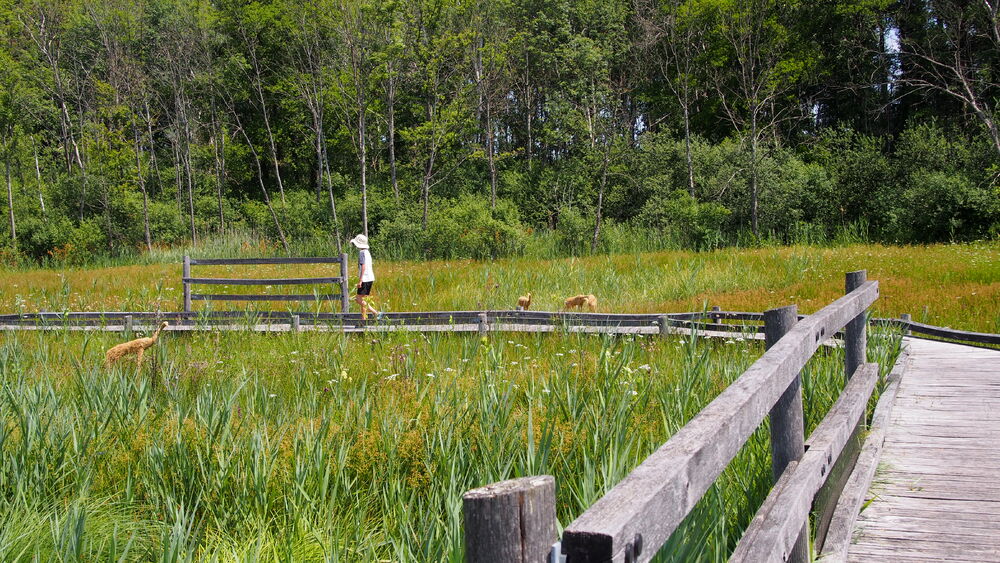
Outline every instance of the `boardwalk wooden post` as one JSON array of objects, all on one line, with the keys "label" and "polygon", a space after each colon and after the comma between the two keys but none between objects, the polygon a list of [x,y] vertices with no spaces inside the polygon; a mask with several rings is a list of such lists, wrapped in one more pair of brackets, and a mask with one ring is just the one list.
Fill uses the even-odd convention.
[{"label": "boardwalk wooden post", "polygon": [[[845,354],[845,375],[849,379],[859,366],[866,361],[866,346],[867,342],[866,327],[866,312],[863,311],[846,325],[844,338]],[[847,273],[845,283],[846,293],[850,293],[867,281],[866,269]]]},{"label": "boardwalk wooden post", "polygon": [[191,312],[191,285],[187,280],[190,276],[191,261],[189,256],[185,254],[183,261],[183,271],[182,269],[183,286],[184,312]]},{"label": "boardwalk wooden post", "polygon": [[349,286],[347,266],[347,254],[345,253],[340,254],[341,300],[342,313],[347,313],[349,310]]},{"label": "boardwalk wooden post", "polygon": [[713,306],[711,309],[712,315],[711,313],[710,317],[713,322],[717,322],[719,321],[721,317],[718,313],[722,311],[720,306]]},{"label": "boardwalk wooden post", "polygon": [[[801,389],[801,375],[797,376],[770,410],[770,426],[773,478],[776,483],[790,462],[799,461],[804,453],[804,418]],[[766,348],[771,348],[798,322],[797,305],[792,305],[764,311],[765,340]],[[805,522],[788,561],[795,563],[805,563],[809,561],[808,540],[808,522]]]},{"label": "boardwalk wooden post", "polygon": [[669,333],[669,321],[667,315],[660,315],[657,320],[659,331],[660,337],[666,337]]},{"label": "boardwalk wooden post", "polygon": [[478,314],[478,332],[481,337],[486,337],[488,330],[489,330],[487,313],[482,312]]},{"label": "boardwalk wooden post", "polygon": [[300,332],[301,328],[300,315],[292,315],[291,320],[291,331],[296,333]]},{"label": "boardwalk wooden post", "polygon": [[134,331],[134,323],[132,315],[126,315],[124,321],[124,329],[125,333],[131,335]]},{"label": "boardwalk wooden post", "polygon": [[[849,478],[864,442],[862,429],[867,420],[862,416],[828,475],[826,482],[814,499],[813,512],[816,516],[814,520],[815,525],[814,546],[817,552],[823,549],[829,527],[842,491]],[[849,380],[860,366],[866,362],[866,348],[867,344],[866,331],[867,319],[866,311],[862,311],[846,324],[844,330],[845,364],[845,375]],[[845,293],[849,294],[867,281],[866,269],[853,272],[848,272],[845,277]]]},{"label": "boardwalk wooden post", "polygon": [[470,563],[488,562],[541,563],[546,561],[553,544],[557,539],[555,503],[555,477],[545,475],[513,479],[466,492],[463,498],[463,510],[465,534],[466,561]]},{"label": "boardwalk wooden post", "polygon": [[907,325],[904,330],[904,335],[910,335],[911,333],[909,326],[909,323],[912,322],[912,316],[908,313],[903,313],[900,318],[903,323]]}]

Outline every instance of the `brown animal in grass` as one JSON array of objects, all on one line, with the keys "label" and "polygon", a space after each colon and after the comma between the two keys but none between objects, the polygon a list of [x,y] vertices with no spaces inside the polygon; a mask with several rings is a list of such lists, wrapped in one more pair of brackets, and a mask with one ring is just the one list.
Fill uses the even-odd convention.
[{"label": "brown animal in grass", "polygon": [[518,299],[518,310],[528,310],[530,306],[531,302],[531,297],[532,297],[529,291],[526,296],[520,296]]},{"label": "brown animal in grass", "polygon": [[151,337],[139,338],[123,343],[117,345],[109,349],[106,353],[105,366],[109,366],[122,358],[131,354],[135,354],[136,358],[136,366],[140,368],[145,350],[155,344],[161,331],[168,325],[168,321],[163,321],[159,326]]},{"label": "brown animal in grass", "polygon": [[582,294],[565,299],[564,309],[581,308],[586,306],[590,312],[596,312],[597,302],[597,297],[591,294]]}]

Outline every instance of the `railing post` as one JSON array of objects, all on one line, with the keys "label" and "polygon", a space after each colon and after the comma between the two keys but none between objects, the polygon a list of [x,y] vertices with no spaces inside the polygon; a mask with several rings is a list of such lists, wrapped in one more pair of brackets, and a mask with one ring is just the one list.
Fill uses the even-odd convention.
[{"label": "railing post", "polygon": [[904,331],[904,335],[910,335],[911,333],[909,325],[912,321],[912,316],[908,313],[903,313],[900,318],[902,322],[907,324]]},{"label": "railing post", "polygon": [[301,326],[300,319],[300,315],[296,314],[291,316],[291,331],[295,333],[300,332]]},{"label": "railing post", "polygon": [[478,314],[478,320],[479,318],[478,327],[478,332],[481,337],[486,337],[488,330],[489,330],[487,313],[483,312]]},{"label": "railing post", "polygon": [[127,335],[131,335],[134,331],[134,323],[132,315],[126,315],[124,323],[124,330]]},{"label": "railing post", "polygon": [[187,280],[190,276],[190,257],[185,254],[183,261],[183,272],[182,270],[183,285],[184,312],[191,312],[191,287]]},{"label": "railing post", "polygon": [[468,491],[463,497],[463,510],[465,534],[465,561],[471,563],[488,562],[541,563],[546,561],[557,536],[556,522],[555,481],[553,476],[544,475],[509,480]]},{"label": "railing post", "polygon": [[669,333],[669,321],[668,316],[664,315],[660,315],[657,319],[660,337],[665,338]]},{"label": "railing post", "polygon": [[[847,378],[851,377],[858,367],[866,361],[866,347],[867,343],[866,324],[866,311],[864,311],[847,323],[844,334],[845,360],[845,374]],[[845,293],[849,293],[858,288],[867,281],[866,269],[847,273],[845,283]]]},{"label": "railing post", "polygon": [[[784,392],[772,408],[769,415],[772,458],[772,471],[774,482],[777,482],[789,463],[800,459],[804,453],[804,418],[801,389],[801,377],[798,373],[795,379]],[[792,305],[764,311],[765,340],[766,348],[770,348],[776,344],[784,334],[791,330],[798,321],[797,306]],[[788,560],[793,563],[805,563],[809,561],[808,541],[809,535],[807,520],[802,529]]]},{"label": "railing post", "polygon": [[340,285],[341,289],[341,299],[342,313],[347,313],[349,310],[349,286],[347,266],[347,253],[340,253],[340,275],[342,280]]},{"label": "railing post", "polygon": [[711,309],[712,315],[711,313],[710,317],[714,323],[719,322],[721,318],[718,313],[722,310],[720,306],[713,306]]}]

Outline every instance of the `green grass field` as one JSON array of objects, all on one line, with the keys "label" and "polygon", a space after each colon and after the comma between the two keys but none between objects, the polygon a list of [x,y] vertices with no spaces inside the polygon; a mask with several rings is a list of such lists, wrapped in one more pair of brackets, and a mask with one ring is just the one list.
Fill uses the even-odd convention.
[{"label": "green grass field", "polygon": [[[465,490],[507,478],[544,473],[556,476],[560,526],[568,524],[718,394],[763,352],[761,343],[747,339],[616,337],[576,334],[493,334],[487,339],[460,334],[224,333],[167,333],[140,374],[130,365],[102,368],[103,351],[121,339],[120,334],[58,331],[0,333],[0,560],[218,560],[461,561],[461,495]],[[379,264],[378,300],[392,310],[508,308],[519,293],[533,291],[539,309],[553,309],[564,295],[587,291],[599,295],[602,311],[681,311],[714,305],[751,311],[798,301],[803,312],[814,311],[843,293],[843,271],[865,267],[883,286],[876,314],[890,317],[907,310],[936,324],[997,332],[1000,294],[996,245],[915,248],[857,247],[842,249],[799,248],[596,257],[581,260]],[[4,310],[177,310],[180,295],[179,264],[85,270],[9,272],[1,278],[0,301]],[[672,539],[663,560],[725,560],[771,483],[767,432],[762,426]],[[841,351],[824,347],[802,373],[808,430],[822,418],[844,383]],[[898,347],[898,334],[873,332],[868,356],[887,372]],[[255,278],[272,275],[255,268]]]},{"label": "green grass field", "polygon": [[[813,312],[843,294],[844,272],[865,268],[881,285],[881,296],[873,311],[879,317],[910,313],[915,320],[969,330],[1000,333],[1000,242],[971,245],[937,245],[922,247],[853,246],[837,248],[791,247],[748,250],[730,249],[706,253],[668,252],[549,260],[515,259],[486,262],[380,262],[374,248],[378,278],[373,299],[390,311],[440,310],[513,309],[518,296],[532,291],[535,310],[556,310],[567,296],[588,292],[597,295],[601,312],[681,312],[717,305],[724,309],[758,311],[797,302],[801,312]],[[182,309],[181,264],[171,263],[86,269],[0,271],[0,311],[168,311]],[[195,276],[272,277],[298,277],[338,275],[337,265],[330,267],[194,267]],[[271,287],[268,292],[310,293],[310,286]],[[201,286],[203,292],[237,292],[237,288]],[[240,303],[218,302],[213,307],[243,307]],[[287,302],[257,305],[285,309]],[[312,288],[327,293],[330,287]]]}]

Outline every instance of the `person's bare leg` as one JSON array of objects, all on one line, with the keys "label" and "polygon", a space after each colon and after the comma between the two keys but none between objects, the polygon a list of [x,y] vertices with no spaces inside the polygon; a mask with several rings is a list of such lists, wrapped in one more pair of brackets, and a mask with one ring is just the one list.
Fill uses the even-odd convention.
[{"label": "person's bare leg", "polygon": [[366,304],[362,295],[356,295],[355,298],[356,303],[359,305],[361,313],[362,319],[365,320],[367,319],[367,308]]},{"label": "person's bare leg", "polygon": [[375,308],[375,307],[371,305],[370,301],[366,298],[365,302],[368,309],[370,311],[376,314],[377,315],[381,315],[380,311]]}]

